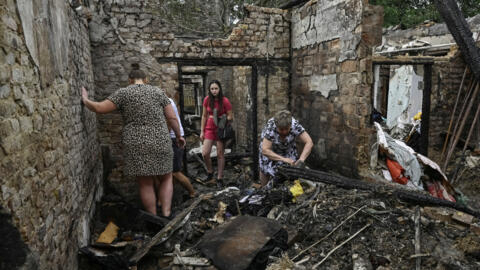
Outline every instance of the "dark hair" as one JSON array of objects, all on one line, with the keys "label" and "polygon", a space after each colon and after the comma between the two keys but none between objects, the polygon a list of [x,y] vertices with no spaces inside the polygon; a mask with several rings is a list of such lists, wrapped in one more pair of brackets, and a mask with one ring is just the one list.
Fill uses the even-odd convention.
[{"label": "dark hair", "polygon": [[217,96],[217,97],[219,101],[219,113],[223,111],[223,94],[222,87],[219,81],[217,80],[212,80],[209,84],[208,89],[209,105],[212,111],[214,110],[215,98],[211,93],[210,88],[212,84],[217,84],[219,88],[219,92]]},{"label": "dark hair", "polygon": [[129,73],[129,79],[135,80],[136,79],[146,79],[146,75],[140,68],[138,63],[135,63],[131,64],[132,71]]}]

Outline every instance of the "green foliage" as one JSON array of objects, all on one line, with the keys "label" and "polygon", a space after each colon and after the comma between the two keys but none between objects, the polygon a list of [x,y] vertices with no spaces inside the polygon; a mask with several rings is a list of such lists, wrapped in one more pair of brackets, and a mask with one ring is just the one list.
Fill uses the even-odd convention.
[{"label": "green foliage", "polygon": [[[436,8],[433,0],[370,0],[370,4],[376,5],[380,5],[384,7],[384,27],[399,25],[403,29],[409,28],[427,21],[441,22],[442,19]],[[459,0],[458,3],[465,17],[470,17],[480,13],[480,0]]]}]

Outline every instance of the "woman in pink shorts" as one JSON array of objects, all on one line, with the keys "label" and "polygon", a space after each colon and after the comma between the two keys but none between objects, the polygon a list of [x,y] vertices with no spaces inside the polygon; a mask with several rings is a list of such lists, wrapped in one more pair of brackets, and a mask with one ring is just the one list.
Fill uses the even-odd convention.
[{"label": "woman in pink shorts", "polygon": [[223,94],[220,82],[217,80],[210,81],[208,95],[203,102],[203,110],[201,122],[201,131],[200,138],[203,142],[202,154],[207,167],[207,171],[208,175],[207,180],[211,183],[215,183],[215,179],[213,176],[213,169],[210,155],[213,143],[216,142],[217,152],[217,157],[218,169],[217,178],[220,182],[223,177],[223,172],[225,164],[224,149],[224,142],[218,139],[217,132],[218,129],[217,124],[221,116],[225,114],[227,115],[227,121],[233,121],[232,106],[230,102]]}]

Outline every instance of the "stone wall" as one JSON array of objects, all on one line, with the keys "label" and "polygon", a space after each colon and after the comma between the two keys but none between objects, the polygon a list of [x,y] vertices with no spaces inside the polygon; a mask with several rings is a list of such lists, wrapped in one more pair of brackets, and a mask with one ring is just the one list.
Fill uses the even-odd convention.
[{"label": "stone wall", "polygon": [[[234,126],[236,133],[236,146],[238,151],[246,151],[250,150],[249,146],[251,146],[252,140],[252,134],[249,132],[251,124],[251,114],[246,113],[244,112],[251,111],[251,104],[248,104],[250,99],[251,89],[251,67],[233,67],[233,78],[235,79],[233,82],[232,91],[235,95],[229,100],[236,106],[233,106],[234,120]],[[238,105],[243,104],[243,107]]]},{"label": "stone wall", "polygon": [[[270,90],[272,109],[286,106],[288,93],[288,68],[290,52],[290,37],[289,14],[284,10],[246,6],[247,17],[235,27],[230,35],[224,39],[195,40],[177,37],[173,34],[172,25],[166,25],[157,14],[155,1],[138,1],[134,0],[116,1],[99,1],[92,11],[92,18],[90,25],[96,93],[96,99],[102,100],[119,88],[127,84],[127,75],[130,69],[130,64],[136,62],[140,63],[140,67],[146,71],[152,84],[161,87],[171,94],[178,85],[178,76],[177,63],[187,60],[197,61],[192,66],[208,65],[213,58],[239,62],[238,66],[259,65],[259,70],[264,63],[255,60],[264,61],[269,58],[275,67],[270,73]],[[99,131],[101,143],[111,151],[114,169],[109,179],[120,193],[132,199],[138,198],[135,181],[122,176],[121,117],[118,113],[99,116]],[[258,78],[258,107],[262,106],[261,102],[264,96],[262,86],[264,79]],[[264,109],[259,109],[257,116],[259,126],[263,125]],[[233,104],[235,110],[243,112],[248,103]],[[232,91],[237,86],[231,83]],[[283,104],[276,104],[272,102],[283,102]]]},{"label": "stone wall", "polygon": [[[444,140],[444,136],[448,129],[451,116],[465,67],[465,63],[462,58],[460,53],[458,53],[448,61],[439,61],[434,64],[432,70],[432,89],[430,97],[431,106],[430,109],[429,134],[429,144],[428,153],[430,158],[437,162],[440,162],[440,156]],[[464,88],[460,101],[464,100],[465,89]],[[467,133],[472,121],[470,121],[466,126]],[[471,74],[467,80],[467,85],[471,78]],[[458,113],[460,108],[456,108]]]},{"label": "stone wall", "polygon": [[290,66],[286,65],[272,65],[259,69],[258,88],[259,90],[257,96],[257,128],[259,133],[258,136],[260,137],[261,130],[269,118],[273,117],[276,112],[285,109],[289,109],[290,101],[290,91],[278,91],[282,89],[288,89],[289,87]]},{"label": "stone wall", "polygon": [[311,1],[299,8],[292,11],[292,44],[293,50],[292,63],[292,102],[295,116],[311,135],[314,143],[314,149],[308,161],[316,168],[336,171],[348,176],[356,176],[362,168],[366,168],[372,129],[369,119],[371,108],[371,88],[372,80],[371,47],[380,44],[383,13],[381,7],[371,6],[359,0],[350,0],[346,1]]},{"label": "stone wall", "polygon": [[[6,0],[0,3],[0,13],[2,20],[0,24],[0,176],[1,189],[0,196],[1,224],[7,222],[15,227],[21,237],[12,242],[10,238],[16,235],[3,231],[0,252],[0,268],[7,269],[40,269],[76,269],[78,248],[88,243],[90,218],[95,208],[94,204],[102,192],[102,166],[97,138],[97,125],[94,115],[81,106],[80,85],[91,86],[93,81],[88,31],[86,21],[75,14],[72,8],[64,1],[44,0],[40,1]],[[25,243],[26,254],[12,259],[23,247],[17,244],[19,240]]]}]

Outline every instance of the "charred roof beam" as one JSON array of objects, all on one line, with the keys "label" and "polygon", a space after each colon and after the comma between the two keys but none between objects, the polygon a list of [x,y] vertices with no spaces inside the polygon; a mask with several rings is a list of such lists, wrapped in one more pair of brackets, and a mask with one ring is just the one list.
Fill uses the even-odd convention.
[{"label": "charred roof beam", "polygon": [[470,68],[476,79],[480,81],[480,49],[476,45],[471,31],[456,1],[454,0],[435,0],[435,4],[438,10],[459,47],[463,55],[464,60]]}]

